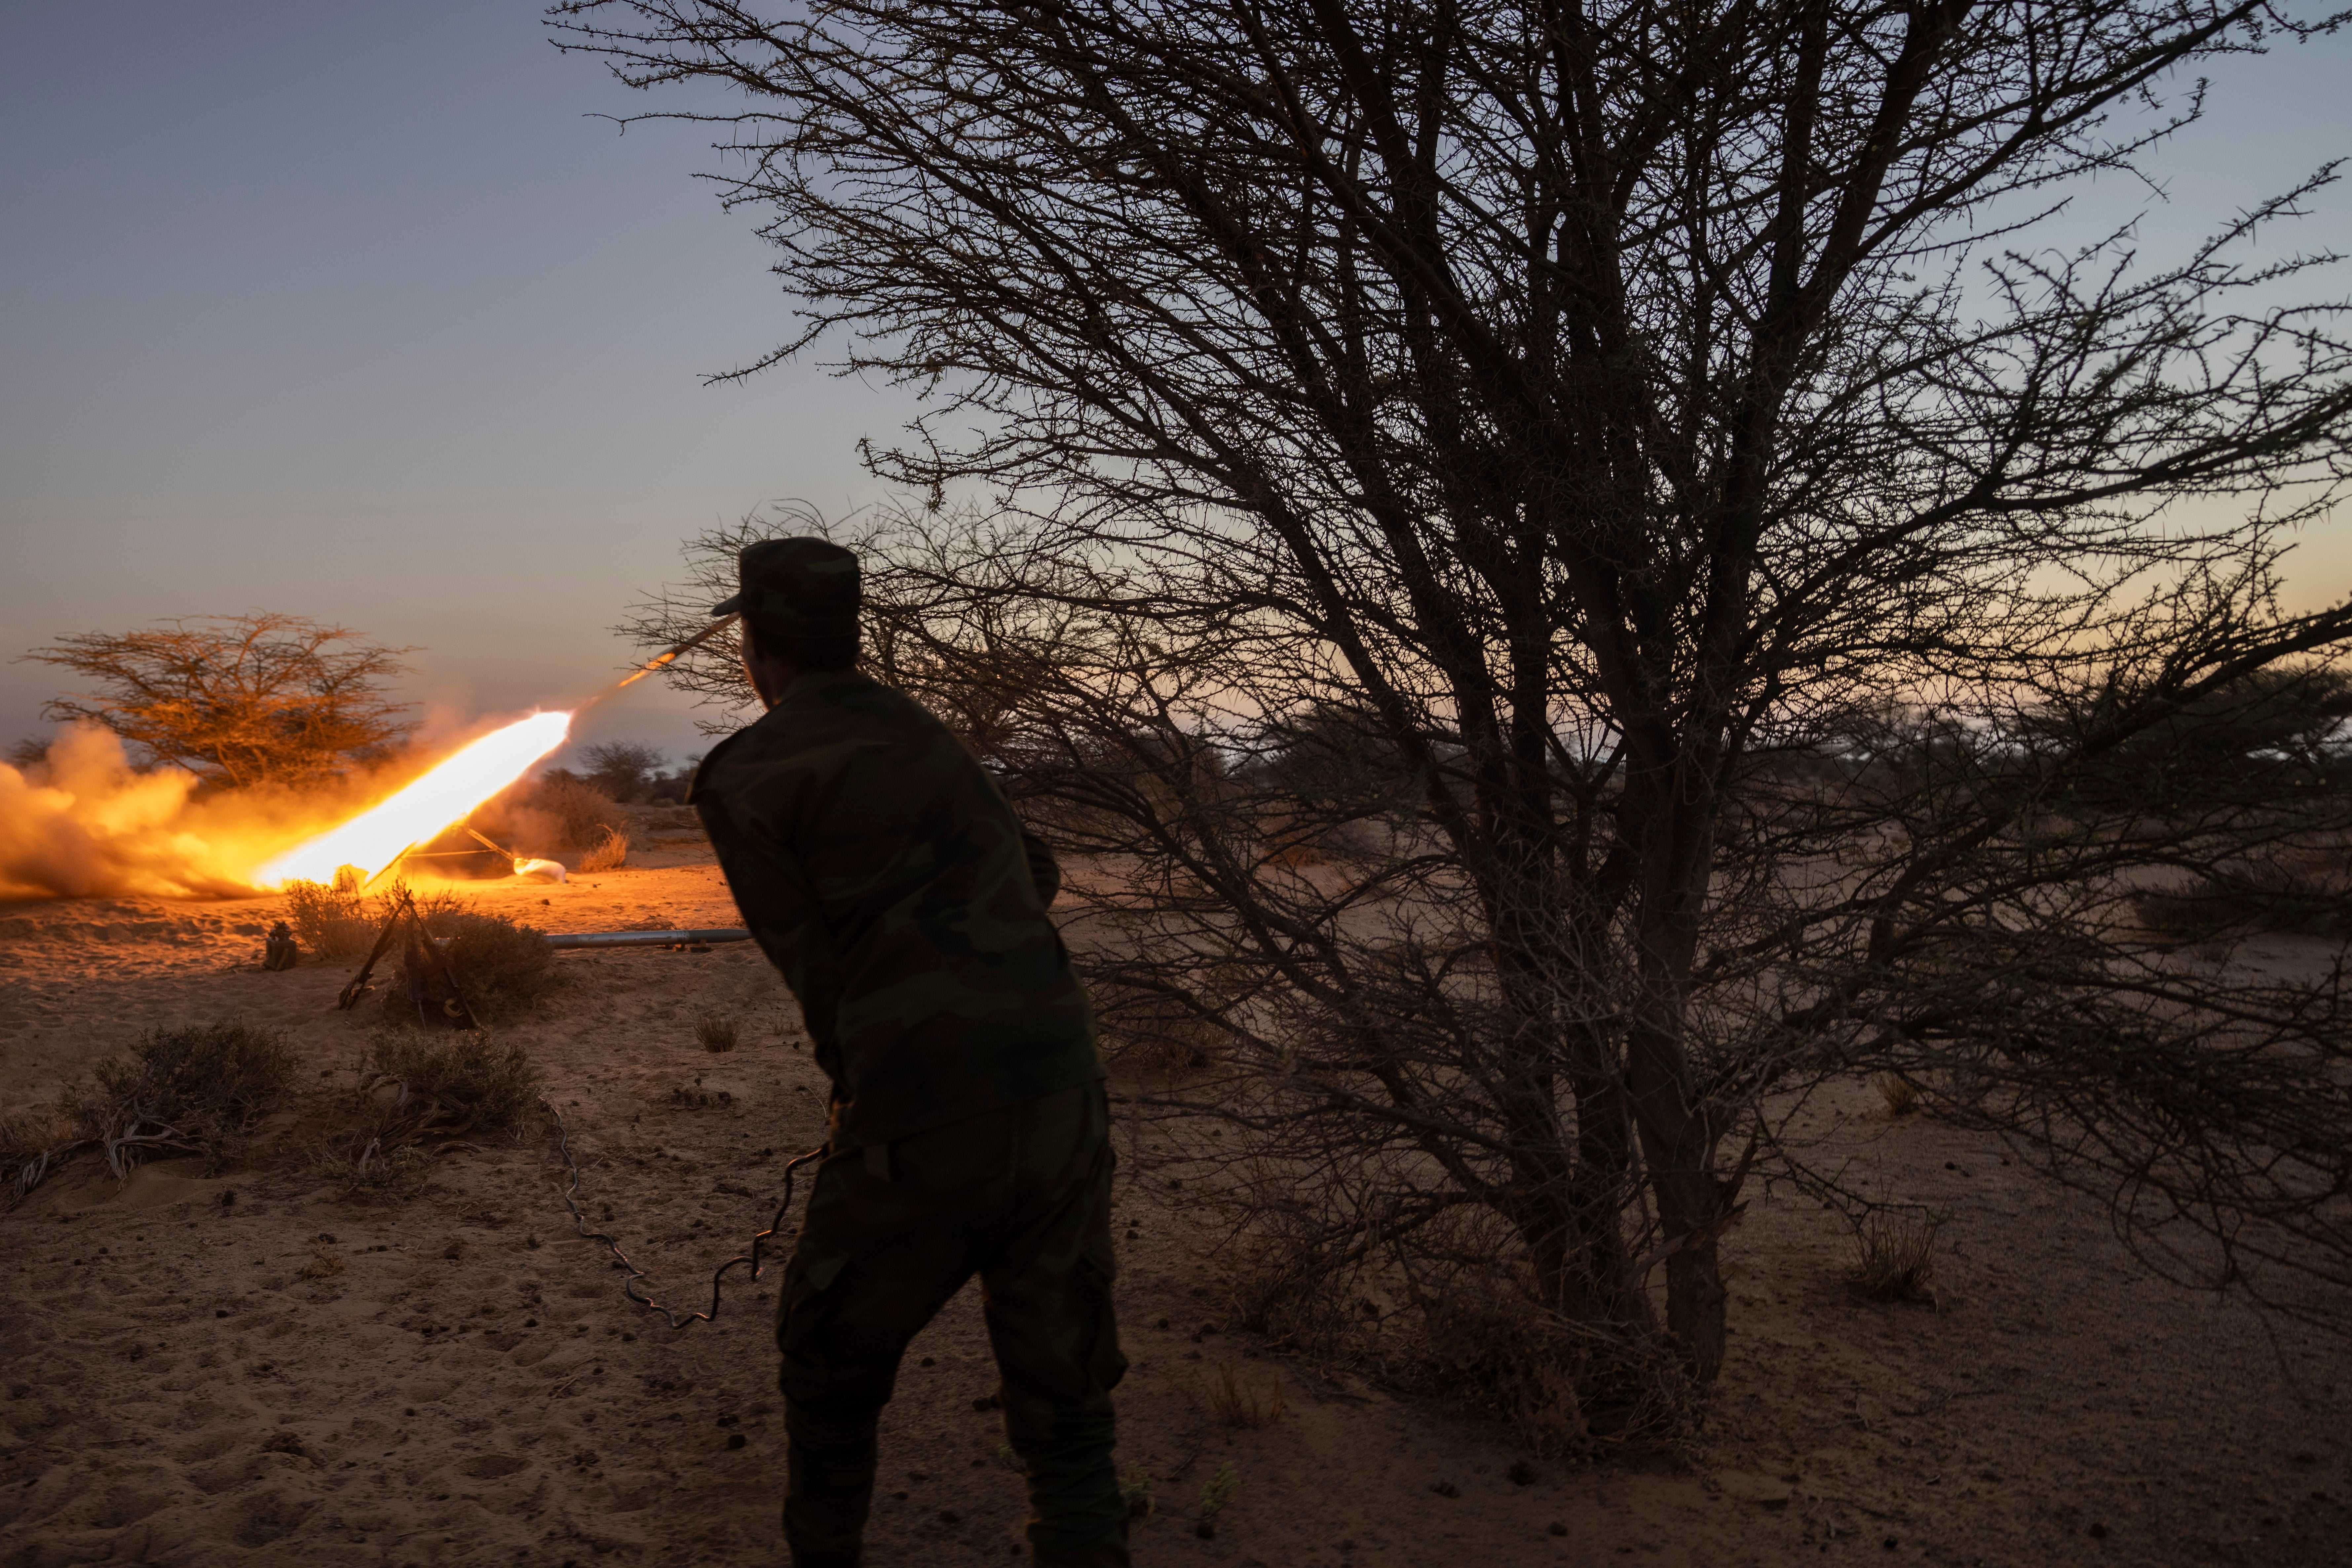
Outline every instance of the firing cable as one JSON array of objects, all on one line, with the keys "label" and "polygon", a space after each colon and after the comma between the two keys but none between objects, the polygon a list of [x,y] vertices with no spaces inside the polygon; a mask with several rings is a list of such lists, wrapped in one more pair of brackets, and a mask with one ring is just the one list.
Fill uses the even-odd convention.
[{"label": "firing cable", "polygon": [[582,1238],[604,1243],[626,1274],[623,1288],[628,1299],[645,1308],[663,1315],[673,1331],[696,1321],[711,1321],[719,1313],[723,1279],[738,1264],[750,1263],[751,1280],[758,1281],[763,1269],[762,1247],[782,1230],[791,1205],[796,1170],[825,1152],[822,1145],[790,1160],[785,1166],[782,1199],[771,1226],[754,1236],[749,1253],[736,1256],[719,1267],[713,1273],[711,1302],[709,1310],[678,1312],[638,1292],[635,1282],[647,1275],[646,1270],[636,1268],[612,1235],[591,1231],[575,1198],[581,1173],[568,1142],[568,1130],[553,1102],[542,1095],[540,1100],[554,1120],[561,1151],[570,1177],[561,1195]]}]

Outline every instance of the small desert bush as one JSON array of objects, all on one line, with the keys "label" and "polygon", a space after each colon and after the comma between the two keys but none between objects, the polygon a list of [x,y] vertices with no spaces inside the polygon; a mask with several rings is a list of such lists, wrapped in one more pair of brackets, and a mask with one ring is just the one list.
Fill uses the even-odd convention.
[{"label": "small desert bush", "polygon": [[562,775],[551,775],[541,781],[528,801],[528,809],[539,813],[555,847],[573,850],[591,848],[615,836],[625,838],[633,822],[625,807],[585,781]]},{"label": "small desert bush", "polygon": [[431,1034],[389,1029],[379,1032],[362,1057],[362,1084],[351,1099],[341,1126],[319,1150],[314,1165],[319,1175],[349,1192],[404,1198],[423,1189],[431,1167],[427,1142],[471,1135],[518,1133],[539,1091],[540,1072],[520,1043],[493,1041],[487,1034]]},{"label": "small desert bush", "polygon": [[362,957],[373,941],[382,919],[380,912],[373,918],[356,888],[341,885],[352,879],[340,878],[337,887],[297,879],[285,884],[286,917],[302,946],[320,957],[342,959]]},{"label": "small desert bush", "polygon": [[496,1040],[485,1032],[422,1035],[403,1031],[380,1032],[368,1051],[363,1079],[372,1092],[387,1087],[394,1091],[394,1108],[408,1110],[418,1132],[454,1136],[463,1133],[509,1134],[519,1131],[539,1092],[541,1072],[520,1042]]},{"label": "small desert bush", "polygon": [[2352,864],[2343,851],[2317,851],[2210,871],[2179,889],[2140,892],[2132,900],[2141,923],[2156,933],[2185,941],[2199,941],[2231,932],[2284,931],[2338,937],[2352,930]]},{"label": "small desert bush", "polygon": [[1866,1296],[1887,1300],[1914,1300],[1927,1296],[1933,1280],[1935,1245],[1939,1226],[1930,1215],[1873,1211],[1857,1225],[1855,1284]]},{"label": "small desert bush", "polygon": [[730,1052],[737,1048],[740,1036],[740,1022],[732,1016],[707,1011],[698,1016],[694,1025],[696,1037],[705,1050],[715,1054]]},{"label": "small desert bush", "polygon": [[278,1034],[232,1023],[152,1029],[134,1042],[127,1058],[99,1062],[87,1084],[71,1089],[57,1102],[0,1116],[0,1171],[11,1201],[23,1197],[62,1159],[86,1144],[97,1144],[117,1177],[125,1177],[142,1160],[163,1152],[203,1155],[215,1170],[245,1147],[261,1121],[278,1107],[292,1086],[297,1067],[294,1052]]},{"label": "small desert bush", "polygon": [[165,1149],[204,1155],[216,1168],[241,1150],[258,1122],[278,1106],[293,1084],[298,1060],[284,1037],[275,1032],[226,1022],[149,1030],[132,1045],[129,1057],[99,1063],[89,1088],[68,1096],[66,1103],[82,1136],[105,1144],[110,1165],[121,1175],[148,1152]]},{"label": "small desert bush", "polygon": [[[479,911],[459,898],[445,893],[414,900],[426,935],[433,939],[463,999],[477,1018],[488,1023],[531,1008],[561,979],[553,952],[540,931],[505,917]],[[389,953],[382,1004],[386,1022],[409,1026],[418,1021],[404,976],[409,958],[403,942]],[[446,984],[439,965],[428,963],[423,978],[428,1018],[443,1018]],[[383,901],[382,912],[388,916],[398,904],[399,889]]]},{"label": "small desert bush", "polygon": [[554,952],[541,931],[504,917],[459,907],[436,909],[424,916],[427,933],[446,943],[443,950],[469,1004],[483,1015],[498,1017],[530,1007],[553,985],[559,977]]},{"label": "small desert bush", "polygon": [[1593,1436],[1580,1395],[1597,1342],[1591,1331],[1577,1330],[1531,1300],[1509,1281],[1465,1275],[1423,1300],[1401,1342],[1394,1369],[1407,1379],[1502,1420],[1539,1453],[1559,1454],[1585,1449]]}]

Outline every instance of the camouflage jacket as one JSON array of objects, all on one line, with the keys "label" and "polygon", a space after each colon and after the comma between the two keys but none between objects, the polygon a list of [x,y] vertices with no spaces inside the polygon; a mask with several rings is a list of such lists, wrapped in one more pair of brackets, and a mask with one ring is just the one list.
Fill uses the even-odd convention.
[{"label": "camouflage jacket", "polygon": [[1041,1097],[1103,1076],[1088,1001],[1047,910],[1061,879],[1050,852],[1025,830],[993,780],[947,727],[902,693],[854,672],[803,672],[765,716],[720,744],[700,764],[690,792],[746,924],[801,1003],[821,1066],[834,1081],[835,1147],[877,1144],[992,1108]]}]

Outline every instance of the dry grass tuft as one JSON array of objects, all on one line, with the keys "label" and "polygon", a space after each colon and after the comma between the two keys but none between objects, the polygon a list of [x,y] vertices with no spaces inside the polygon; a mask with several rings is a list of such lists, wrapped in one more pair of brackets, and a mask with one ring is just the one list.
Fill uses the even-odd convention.
[{"label": "dry grass tuft", "polygon": [[716,1054],[730,1052],[738,1047],[740,1028],[740,1021],[733,1016],[714,1012],[705,1012],[697,1016],[694,1026],[695,1037],[706,1051]]},{"label": "dry grass tuft", "polygon": [[1261,1236],[1240,1243],[1239,1263],[1230,1280],[1229,1304],[1236,1325],[1268,1341],[1272,1348],[1324,1362],[1343,1362],[1358,1350],[1359,1320],[1349,1309],[1349,1282],[1345,1271],[1334,1269],[1320,1248],[1288,1236]]},{"label": "dry grass tuft", "polygon": [[[322,1152],[315,1163],[316,1174],[351,1194],[364,1194],[405,1198],[422,1190],[429,1174],[429,1156],[415,1143],[398,1141],[402,1131],[395,1120],[387,1119],[372,1127],[363,1127],[345,1141],[345,1147]],[[394,1139],[388,1145],[384,1140],[387,1133]]]},{"label": "dry grass tuft", "polygon": [[0,1113],[0,1172],[16,1165],[76,1137],[76,1121],[66,1106],[53,1102]]},{"label": "dry grass tuft", "polygon": [[1228,1360],[1218,1362],[1207,1390],[1212,1413],[1222,1425],[1232,1428],[1255,1430],[1270,1426],[1284,1414],[1286,1407],[1278,1372],[1274,1375],[1270,1394],[1262,1401],[1256,1389],[1245,1381],[1234,1363]]},{"label": "dry grass tuft", "polygon": [[301,1278],[320,1279],[339,1276],[345,1272],[346,1267],[344,1259],[323,1244],[313,1243],[313,1258],[298,1271]]},{"label": "dry grass tuft", "polygon": [[14,1205],[38,1184],[56,1161],[69,1154],[82,1139],[74,1116],[65,1105],[52,1102],[0,1114],[0,1203]]},{"label": "dry grass tuft", "polygon": [[1227,1042],[1227,1031],[1193,1002],[1214,1010],[1214,998],[1185,996],[1118,980],[1104,980],[1089,984],[1106,1058],[1115,1067],[1130,1070],[1170,1072],[1195,1070],[1212,1064],[1216,1051]]},{"label": "dry grass tuft", "polygon": [[344,959],[363,957],[373,942],[382,921],[380,912],[373,918],[352,879],[339,874],[336,886],[298,879],[285,885],[286,918],[294,930],[299,943],[316,956]]},{"label": "dry grass tuft", "polygon": [[1927,1299],[1933,1282],[1935,1245],[1939,1226],[1930,1215],[1871,1212],[1857,1227],[1855,1284],[1868,1297],[1889,1300]]},{"label": "dry grass tuft", "polygon": [[608,826],[604,829],[602,837],[576,854],[573,868],[580,872],[593,873],[617,869],[625,865],[629,843],[626,833],[617,828]]},{"label": "dry grass tuft", "polygon": [[1917,1086],[1906,1077],[1896,1073],[1880,1075],[1875,1081],[1875,1086],[1884,1102],[1885,1112],[1890,1119],[1898,1119],[1919,1112],[1925,1105]]}]

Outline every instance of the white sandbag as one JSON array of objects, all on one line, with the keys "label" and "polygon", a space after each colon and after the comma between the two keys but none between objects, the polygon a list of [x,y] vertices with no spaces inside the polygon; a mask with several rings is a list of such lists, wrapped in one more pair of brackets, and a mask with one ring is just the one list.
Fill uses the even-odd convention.
[{"label": "white sandbag", "polygon": [[541,858],[518,858],[514,864],[514,874],[522,879],[540,882],[562,883],[568,879],[565,867],[558,861]]}]

